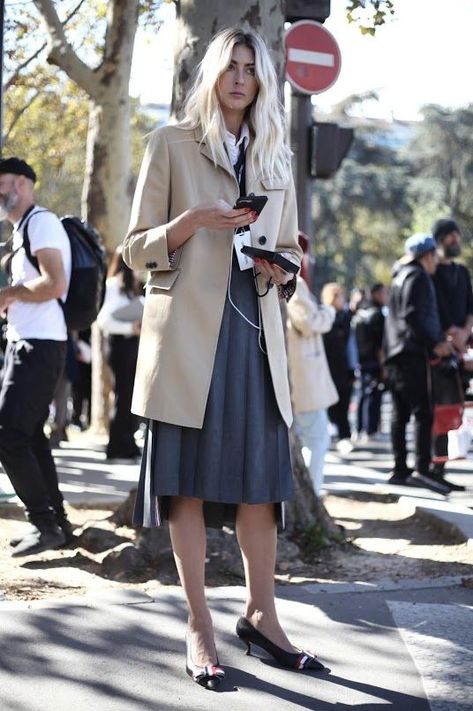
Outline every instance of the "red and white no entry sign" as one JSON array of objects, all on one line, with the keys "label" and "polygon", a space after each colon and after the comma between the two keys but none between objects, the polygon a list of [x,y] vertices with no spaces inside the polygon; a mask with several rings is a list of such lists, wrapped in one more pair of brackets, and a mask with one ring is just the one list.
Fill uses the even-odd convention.
[{"label": "red and white no entry sign", "polygon": [[321,93],[331,87],[338,77],[341,66],[341,56],[339,47],[333,36],[324,26],[317,22],[309,20],[304,20],[293,23],[286,33],[285,38],[286,60],[286,77],[295,88],[302,93],[311,94]]}]

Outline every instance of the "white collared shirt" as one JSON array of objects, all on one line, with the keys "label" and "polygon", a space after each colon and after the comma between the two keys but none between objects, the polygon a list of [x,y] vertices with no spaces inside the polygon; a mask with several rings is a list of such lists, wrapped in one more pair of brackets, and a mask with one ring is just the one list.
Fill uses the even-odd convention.
[{"label": "white collared shirt", "polygon": [[230,131],[226,130],[225,133],[225,143],[232,165],[235,165],[238,159],[240,147],[244,140],[248,143],[250,135],[248,125],[244,122],[241,127],[240,138],[237,140],[235,136]]}]

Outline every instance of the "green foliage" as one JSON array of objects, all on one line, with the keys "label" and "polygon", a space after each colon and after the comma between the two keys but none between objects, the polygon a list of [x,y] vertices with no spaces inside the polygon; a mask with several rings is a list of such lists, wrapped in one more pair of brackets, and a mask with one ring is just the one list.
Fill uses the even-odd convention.
[{"label": "green foliage", "polygon": [[362,35],[369,35],[374,36],[377,28],[386,23],[395,12],[395,8],[393,0],[350,0],[347,5],[346,8],[348,22],[357,24]]},{"label": "green foliage", "polygon": [[300,545],[303,559],[309,561],[315,557],[318,552],[329,546],[330,542],[323,527],[319,524],[315,523],[308,527],[301,536]]},{"label": "green foliage", "polygon": [[[38,175],[37,200],[61,214],[66,213],[80,214],[88,124],[89,99],[61,70],[46,61],[47,54],[45,35],[40,16],[31,2],[19,5],[14,2],[6,2],[5,63],[6,89],[4,96],[4,155],[23,155],[35,168]],[[109,4],[106,0],[62,0],[56,7],[65,26],[68,38],[82,60],[93,66],[101,62],[103,50],[103,41]],[[143,136],[153,128],[153,122],[134,101],[133,105],[132,128],[133,154],[133,173],[137,172],[144,148]],[[142,20],[156,23],[154,13],[162,0],[143,0],[141,4]]]},{"label": "green foliage", "polygon": [[406,151],[412,164],[413,176],[410,187],[410,197],[413,208],[413,226],[416,230],[429,231],[434,220],[441,216],[453,216],[458,222],[464,234],[462,259],[473,270],[473,250],[471,228],[473,224],[473,104],[467,107],[455,110],[433,105],[425,107],[423,111],[424,120],[420,123],[415,136]]},{"label": "green foliage", "polygon": [[[38,200],[59,213],[70,212],[80,215],[80,199],[84,168],[85,149],[88,120],[88,103],[85,96],[70,81],[63,81],[59,78],[58,73],[51,70],[47,87],[34,94],[32,101],[28,84],[15,86],[5,95],[5,122],[8,127],[16,120],[7,137],[4,148],[4,155],[19,155],[24,157],[34,166],[38,176],[37,192]],[[17,107],[27,104],[29,108],[17,117]]]},{"label": "green foliage", "polygon": [[355,141],[348,158],[334,177],[325,181],[314,181],[315,236],[314,253],[316,258],[315,287],[316,292],[326,281],[339,281],[348,291],[355,286],[366,287],[375,281],[389,282],[392,265],[402,252],[403,241],[410,232],[412,210],[409,202],[408,187],[410,168],[387,143],[384,131],[370,129],[356,129]]},{"label": "green foliage", "polygon": [[424,120],[411,127],[412,139],[399,149],[395,132],[371,125],[356,127],[354,145],[341,168],[331,180],[315,181],[313,192],[315,235],[313,250],[316,260],[314,287],[316,293],[326,281],[338,281],[349,290],[354,286],[366,287],[376,281],[389,283],[392,265],[402,253],[404,240],[414,232],[429,232],[434,221],[440,217],[453,216],[458,222],[464,234],[462,260],[473,270],[473,244],[472,240],[473,210],[473,105],[455,111],[437,106],[426,106],[423,111]]}]

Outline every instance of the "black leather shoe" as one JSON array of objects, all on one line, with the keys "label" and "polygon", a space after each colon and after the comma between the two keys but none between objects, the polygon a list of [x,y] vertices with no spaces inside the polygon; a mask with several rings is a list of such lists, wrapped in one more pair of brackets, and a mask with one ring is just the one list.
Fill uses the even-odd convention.
[{"label": "black leather shoe", "polygon": [[408,479],[411,485],[416,486],[423,488],[426,488],[440,494],[447,495],[450,491],[447,485],[444,483],[436,481],[431,475],[423,474],[418,472],[414,472]]},{"label": "black leather shoe", "polygon": [[397,485],[403,485],[408,486],[409,484],[408,480],[413,471],[412,469],[406,469],[406,471],[401,473],[394,471],[390,477],[387,482],[388,484]]},{"label": "black leather shoe", "polygon": [[236,631],[237,635],[244,643],[247,647],[246,654],[251,655],[251,643],[263,649],[267,652],[283,667],[298,670],[306,670],[308,669],[321,671],[325,669],[324,665],[317,660],[315,654],[304,651],[294,653],[288,652],[280,648],[262,634],[244,617],[240,617],[237,622]]},{"label": "black leather shoe", "polygon": [[13,549],[11,555],[14,557],[26,556],[36,554],[48,550],[56,549],[64,545],[66,541],[65,533],[57,526],[48,526],[31,533],[20,540],[20,541]]},{"label": "black leather shoe", "polygon": [[[65,518],[58,522],[58,527],[63,531],[65,538],[65,545],[72,543],[75,537],[74,536],[72,524],[70,522],[67,518]],[[12,548],[13,547],[17,546],[24,538],[33,534],[38,535],[40,530],[35,526],[31,526],[29,532],[21,536],[13,537],[15,538],[10,539],[9,544]]]},{"label": "black leather shoe", "polygon": [[465,486],[455,484],[446,480],[444,477],[443,471],[441,472],[435,470],[435,467],[430,476],[435,481],[448,487],[449,491],[463,491],[467,490]]},{"label": "black leather shoe", "polygon": [[441,482],[449,488],[449,491],[466,491],[466,487],[462,485],[455,484],[442,478]]},{"label": "black leather shoe", "polygon": [[72,525],[70,521],[66,518],[58,521],[58,525],[60,529],[61,529],[65,536],[65,545],[72,543],[75,537],[73,532],[74,530]]},{"label": "black leather shoe", "polygon": [[225,672],[218,664],[218,657],[216,665],[209,665],[202,667],[196,665],[192,659],[190,638],[188,634],[186,637],[186,673],[198,684],[209,690],[216,690],[225,676]]}]

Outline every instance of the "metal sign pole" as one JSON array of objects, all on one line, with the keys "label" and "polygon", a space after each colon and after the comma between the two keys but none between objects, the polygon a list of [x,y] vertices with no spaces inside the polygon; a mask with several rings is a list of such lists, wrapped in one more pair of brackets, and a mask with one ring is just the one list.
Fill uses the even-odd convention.
[{"label": "metal sign pole", "polygon": [[297,92],[291,89],[291,106],[290,119],[291,137],[291,146],[294,153],[294,173],[297,198],[298,220],[299,228],[313,239],[314,222],[312,212],[312,181],[309,175],[309,158],[310,154],[309,137],[309,132],[313,122],[311,97]]},{"label": "metal sign pole", "polygon": [[4,48],[4,6],[5,0],[0,0],[0,157],[2,156],[3,144],[3,70]]}]

